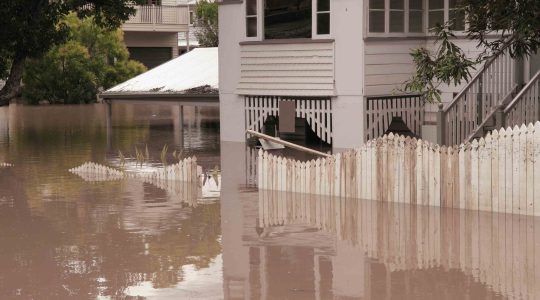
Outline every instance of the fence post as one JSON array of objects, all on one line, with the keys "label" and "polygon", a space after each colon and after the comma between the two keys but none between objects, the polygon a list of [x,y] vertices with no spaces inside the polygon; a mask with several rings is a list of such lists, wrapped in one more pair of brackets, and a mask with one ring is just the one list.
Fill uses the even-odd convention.
[{"label": "fence post", "polygon": [[505,126],[504,111],[502,106],[498,106],[496,111],[495,114],[495,129],[498,130],[504,127]]},{"label": "fence post", "polygon": [[442,145],[440,146],[445,145],[445,130],[444,113],[444,109],[443,111],[444,106],[442,102],[438,104],[437,121],[437,144]]}]

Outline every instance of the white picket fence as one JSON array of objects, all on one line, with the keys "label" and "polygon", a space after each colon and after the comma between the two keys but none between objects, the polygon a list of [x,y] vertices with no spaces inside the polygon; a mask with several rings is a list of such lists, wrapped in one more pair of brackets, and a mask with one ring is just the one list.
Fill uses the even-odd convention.
[{"label": "white picket fence", "polygon": [[176,164],[171,165],[160,168],[154,171],[148,172],[121,171],[116,169],[92,162],[88,162],[78,167],[68,170],[87,181],[92,181],[96,182],[103,181],[119,180],[125,178],[136,178],[141,179],[144,181],[160,181],[165,180],[174,181],[193,182],[200,183],[199,177],[202,175],[202,168],[198,166],[196,157],[191,158],[191,157],[180,161]]},{"label": "white picket fence", "polygon": [[503,129],[496,131],[477,141],[453,147],[442,147],[420,140],[390,135],[370,141],[358,149],[338,154],[330,158],[302,162],[276,156],[260,151],[258,158],[258,185],[260,189],[353,198],[457,208],[540,216],[540,121],[533,125]]},{"label": "white picket fence", "polygon": [[5,167],[12,167],[12,164],[6,163],[4,162],[0,162],[0,168]]}]

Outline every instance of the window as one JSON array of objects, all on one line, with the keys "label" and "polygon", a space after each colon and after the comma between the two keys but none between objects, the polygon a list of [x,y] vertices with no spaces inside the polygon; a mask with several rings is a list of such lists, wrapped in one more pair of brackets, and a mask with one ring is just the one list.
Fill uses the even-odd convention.
[{"label": "window", "polygon": [[377,0],[369,0],[369,32],[380,33],[385,33],[385,1]]},{"label": "window", "polygon": [[461,2],[462,1],[456,0],[449,0],[449,20],[451,23],[451,29],[457,31],[464,31],[465,29],[465,12],[460,8]]},{"label": "window", "polygon": [[329,35],[330,33],[330,0],[317,0],[316,21],[317,25],[316,26],[317,29],[316,34],[319,35]]},{"label": "window", "polygon": [[190,25],[194,25],[194,13],[193,11],[189,11],[189,23]]},{"label": "window", "polygon": [[405,11],[404,0],[390,0],[389,26],[389,32],[405,32]]},{"label": "window", "polygon": [[257,12],[257,0],[246,0],[246,36],[249,37],[257,37],[258,33],[257,26],[258,21]]},{"label": "window", "polygon": [[445,21],[444,10],[444,4],[445,0],[429,0],[428,5],[428,24],[429,28],[432,28],[437,26],[438,25],[444,25]]},{"label": "window", "polygon": [[264,10],[264,35],[265,39],[278,39],[301,38],[312,38],[312,0],[297,0],[293,1],[287,0],[266,0]]},{"label": "window", "polygon": [[424,23],[423,18],[424,20],[423,7],[423,0],[409,0],[409,32],[418,33],[420,33],[424,32]]},{"label": "window", "polygon": [[246,38],[253,41],[265,39],[276,39],[309,38],[315,37],[322,38],[327,38],[331,33],[331,0],[244,0],[246,27]]}]

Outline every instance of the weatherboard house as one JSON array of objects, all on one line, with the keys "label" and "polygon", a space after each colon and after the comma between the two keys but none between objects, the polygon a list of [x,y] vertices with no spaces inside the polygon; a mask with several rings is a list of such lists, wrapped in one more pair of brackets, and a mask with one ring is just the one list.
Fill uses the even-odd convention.
[{"label": "weatherboard house", "polygon": [[536,56],[521,62],[514,60],[506,53],[493,57],[480,67],[469,82],[460,86],[442,86],[444,106],[426,105],[420,96],[403,92],[403,85],[415,71],[410,49],[422,47],[434,49],[435,45],[427,29],[453,19],[458,44],[471,58],[480,52],[475,41],[466,40],[463,33],[467,26],[463,12],[456,8],[456,0],[222,0],[219,7],[220,23],[220,42],[219,51],[221,135],[223,141],[246,141],[246,130],[264,131],[270,119],[277,119],[279,133],[290,131],[290,127],[284,128],[288,121],[283,119],[293,117],[295,122],[304,122],[306,131],[337,149],[357,147],[366,141],[384,135],[394,117],[400,117],[413,134],[441,144],[456,145],[482,135],[496,126],[512,126],[536,120],[540,117],[538,94],[539,60]]}]

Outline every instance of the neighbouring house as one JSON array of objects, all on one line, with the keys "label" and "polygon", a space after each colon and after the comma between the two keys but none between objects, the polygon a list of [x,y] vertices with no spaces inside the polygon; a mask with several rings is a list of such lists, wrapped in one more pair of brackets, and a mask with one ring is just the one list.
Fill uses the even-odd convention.
[{"label": "neighbouring house", "polygon": [[[300,128],[307,135],[315,135],[335,149],[351,148],[384,134],[395,116],[399,116],[415,135],[447,145],[454,145],[480,136],[497,126],[511,126],[540,119],[540,105],[538,100],[539,66],[537,57],[519,62],[503,54],[487,61],[467,85],[442,87],[444,108],[424,104],[422,97],[402,92],[403,84],[414,73],[414,66],[410,53],[411,49],[420,47],[435,48],[428,29],[451,19],[458,38],[457,42],[471,58],[478,53],[476,42],[465,39],[463,32],[467,26],[463,12],[455,8],[458,1],[446,0],[222,0],[219,7],[220,23],[220,100],[222,141],[245,141],[245,130],[265,131],[268,122],[276,122],[279,134],[283,137]],[[290,124],[292,120],[279,120],[280,115],[294,108],[294,114],[286,113],[281,119],[296,117],[293,126],[278,125]]]},{"label": "neighbouring house", "polygon": [[178,47],[179,55],[186,53],[192,49],[199,47],[199,42],[195,34],[197,28],[195,20],[196,15],[194,10],[198,0],[178,0],[179,5],[187,6],[189,14],[189,30],[186,32],[180,32],[178,35]]},{"label": "neighbouring house", "polygon": [[125,43],[128,48],[131,58],[139,61],[149,68],[153,68],[179,55],[178,38],[180,32],[185,33],[189,32],[190,22],[190,17],[188,1],[182,1],[178,4],[176,0],[147,0],[147,4],[136,7],[136,12],[122,27],[124,34]]},{"label": "neighbouring house", "polygon": [[217,106],[219,95],[218,68],[218,48],[198,48],[135,77],[117,85],[100,94],[101,98],[106,101],[125,102],[161,103],[165,102],[178,104],[187,103],[201,105],[206,103],[210,106]]}]

